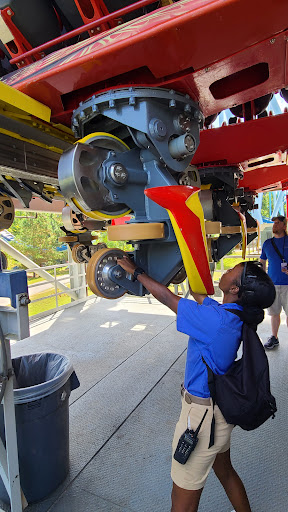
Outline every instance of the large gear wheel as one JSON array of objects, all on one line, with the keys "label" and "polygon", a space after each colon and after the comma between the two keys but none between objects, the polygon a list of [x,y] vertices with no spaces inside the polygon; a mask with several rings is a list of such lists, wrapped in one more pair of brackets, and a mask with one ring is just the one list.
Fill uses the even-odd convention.
[{"label": "large gear wheel", "polygon": [[72,258],[75,263],[85,263],[88,261],[83,257],[82,252],[86,248],[84,244],[78,243],[76,243],[72,248]]},{"label": "large gear wheel", "polygon": [[[91,146],[95,148],[99,147],[99,152],[104,154],[100,157],[105,159],[109,151],[113,150],[117,152],[123,152],[129,150],[129,147],[119,138],[111,134],[103,132],[96,132],[88,135],[76,142],[81,144],[72,150],[73,156],[68,152],[61,157],[59,164],[59,180],[62,193],[66,198],[72,209],[77,211],[88,217],[101,221],[106,220],[110,220],[128,215],[131,211],[125,204],[117,204],[111,205],[108,201],[102,209],[90,211],[85,202],[85,198],[87,190],[83,185],[83,176],[90,184],[90,189],[93,184],[93,177],[89,171],[88,176],[84,175],[87,170],[84,163],[82,162],[83,156],[83,149],[78,151],[77,147],[80,148],[84,144]],[[71,169],[68,174],[66,169]],[[102,192],[104,195],[104,189],[102,186]],[[98,163],[100,166],[100,159]]]},{"label": "large gear wheel", "polygon": [[7,257],[4,252],[0,251],[1,266],[0,271],[2,270],[6,270],[8,267],[8,261]]},{"label": "large gear wheel", "polygon": [[67,205],[63,208],[62,213],[62,218],[63,224],[66,230],[73,233],[79,233],[87,231],[87,228],[84,227],[82,223],[84,219],[83,214],[78,214],[70,208],[71,207]]},{"label": "large gear wheel", "polygon": [[11,198],[7,197],[9,196],[0,195],[0,231],[4,230],[5,229],[9,229],[14,221],[15,211],[14,205]]},{"label": "large gear wheel", "polygon": [[109,272],[111,268],[117,265],[117,259],[127,253],[117,248],[104,248],[94,253],[91,258],[87,266],[87,272],[86,276],[88,285],[94,294],[107,299],[117,299],[124,295],[126,291],[119,285],[110,279]]},{"label": "large gear wheel", "polygon": [[187,277],[187,275],[184,265],[175,275],[172,279],[170,284],[179,285],[183,282],[184,282]]}]

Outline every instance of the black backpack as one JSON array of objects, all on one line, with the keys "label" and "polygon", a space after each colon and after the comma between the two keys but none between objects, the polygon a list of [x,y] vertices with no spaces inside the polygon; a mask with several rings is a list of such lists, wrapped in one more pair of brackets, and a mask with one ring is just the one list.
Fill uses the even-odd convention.
[{"label": "black backpack", "polygon": [[[207,368],[208,374],[208,384],[214,407],[215,402],[221,411],[227,423],[240,426],[243,430],[254,430],[264,423],[271,415],[274,419],[277,410],[275,398],[271,393],[270,389],[269,366],[267,357],[263,346],[256,331],[248,325],[243,323],[242,337],[243,343],[243,353],[242,358],[234,362],[227,372],[223,375],[214,374],[202,356],[202,359]],[[214,432],[215,420],[213,415],[211,430],[210,447],[214,442]],[[235,314],[241,318],[241,312],[237,310],[227,310]]]}]

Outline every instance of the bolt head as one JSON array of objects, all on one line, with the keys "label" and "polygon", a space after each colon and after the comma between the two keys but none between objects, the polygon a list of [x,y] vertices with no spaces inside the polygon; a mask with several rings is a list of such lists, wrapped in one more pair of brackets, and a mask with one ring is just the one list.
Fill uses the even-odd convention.
[{"label": "bolt head", "polygon": [[115,278],[120,279],[123,275],[123,270],[122,272],[119,268],[118,270],[114,270],[113,275]]},{"label": "bolt head", "polygon": [[155,137],[159,140],[165,138],[167,131],[166,125],[165,124],[162,120],[154,118],[149,122],[149,130],[151,135]]},{"label": "bolt head", "polygon": [[109,171],[110,177],[112,178],[113,182],[114,182],[119,185],[124,185],[126,182],[128,178],[128,172],[126,168],[120,163],[114,163],[110,166]]}]

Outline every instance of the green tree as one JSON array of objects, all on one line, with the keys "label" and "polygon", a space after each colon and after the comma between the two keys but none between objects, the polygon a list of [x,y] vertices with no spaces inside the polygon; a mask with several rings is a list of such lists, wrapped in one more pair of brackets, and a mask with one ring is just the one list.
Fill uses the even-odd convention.
[{"label": "green tree", "polygon": [[17,212],[14,221],[9,231],[15,236],[15,240],[10,244],[36,263],[41,266],[53,265],[59,263],[64,263],[67,259],[67,251],[60,252],[55,249],[59,246],[58,238],[64,234],[60,228],[63,224],[61,216],[53,213],[38,213],[36,218],[24,217],[23,211]]},{"label": "green tree", "polygon": [[[269,192],[263,194],[262,203],[261,213],[263,218],[268,219],[270,219],[269,202]],[[271,211],[273,211],[274,201],[274,199],[272,195],[270,196],[271,206]]]},{"label": "green tree", "polygon": [[[262,203],[261,213],[263,218],[271,220],[270,219],[270,215],[271,215],[269,207],[269,199],[271,204],[270,203],[271,212],[273,211],[274,205],[274,197],[272,193],[267,192],[263,194]],[[286,213],[286,204],[284,204],[284,213]]]}]

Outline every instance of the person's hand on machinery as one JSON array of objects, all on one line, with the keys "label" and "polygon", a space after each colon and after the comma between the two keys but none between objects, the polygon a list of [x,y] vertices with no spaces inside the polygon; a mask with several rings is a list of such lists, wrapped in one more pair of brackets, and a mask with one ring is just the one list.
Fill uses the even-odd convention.
[{"label": "person's hand on machinery", "polygon": [[[145,273],[141,273],[137,276],[137,280],[158,300],[170,308],[173,312],[177,313],[178,304],[180,297],[171,292],[167,287],[149,276]],[[137,267],[137,265],[127,256],[123,254],[123,257],[117,259],[117,264],[123,268],[127,272],[133,275]]]},{"label": "person's hand on machinery", "polygon": [[123,256],[123,257],[117,259],[117,264],[121,266],[125,271],[131,274],[134,274],[134,272],[137,267],[136,265],[128,256],[124,255]]}]

